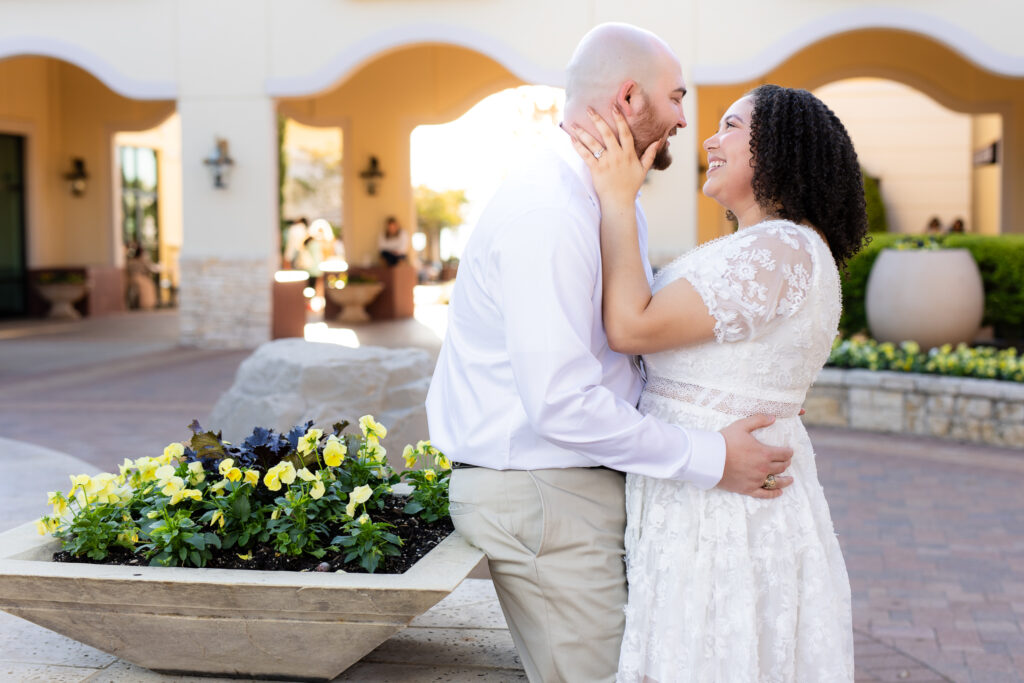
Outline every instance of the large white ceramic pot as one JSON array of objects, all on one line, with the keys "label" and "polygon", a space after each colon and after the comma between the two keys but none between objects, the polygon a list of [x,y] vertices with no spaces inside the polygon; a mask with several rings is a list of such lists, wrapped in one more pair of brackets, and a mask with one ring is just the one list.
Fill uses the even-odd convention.
[{"label": "large white ceramic pot", "polygon": [[42,297],[46,299],[50,305],[48,317],[56,319],[77,319],[81,317],[73,305],[84,297],[88,291],[88,286],[84,283],[53,282],[51,283],[37,283],[35,287]]},{"label": "large white ceramic pot", "polygon": [[380,294],[384,287],[383,283],[375,282],[350,282],[343,287],[326,287],[326,296],[335,304],[341,306],[341,312],[336,318],[338,322],[349,323],[368,322],[370,318],[365,307],[371,303]]},{"label": "large white ceramic pot", "polygon": [[984,289],[979,270],[970,252],[965,249],[909,250],[883,249],[879,255],[869,276],[866,295],[866,312],[871,335],[877,340],[890,342],[915,341],[926,349],[949,343],[971,342],[979,331],[984,311]]},{"label": "large white ceramic pot", "polygon": [[0,609],[154,671],[172,674],[194,674],[282,680],[331,680],[450,593],[484,557],[455,532],[403,574],[360,574],[123,566],[52,562],[52,554],[61,548],[56,538],[38,535],[33,522],[0,534]]}]

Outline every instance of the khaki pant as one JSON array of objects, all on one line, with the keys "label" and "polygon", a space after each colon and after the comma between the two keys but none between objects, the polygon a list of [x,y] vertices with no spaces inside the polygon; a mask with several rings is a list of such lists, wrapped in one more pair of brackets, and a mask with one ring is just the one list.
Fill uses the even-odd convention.
[{"label": "khaki pant", "polygon": [[491,577],[517,649],[530,681],[537,683],[614,681],[623,631],[626,588],[624,561],[624,475],[604,468],[583,468],[524,471],[469,468],[454,470],[450,484],[450,509],[454,526],[468,541],[488,554]]}]

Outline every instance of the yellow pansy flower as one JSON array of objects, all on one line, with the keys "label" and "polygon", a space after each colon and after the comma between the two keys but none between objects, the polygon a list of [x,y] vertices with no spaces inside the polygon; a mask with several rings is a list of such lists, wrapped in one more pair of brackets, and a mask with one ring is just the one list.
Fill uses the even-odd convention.
[{"label": "yellow pansy flower", "polygon": [[168,464],[173,459],[182,457],[184,453],[184,446],[180,443],[176,442],[170,444],[164,448],[161,458],[161,462],[164,464]]},{"label": "yellow pansy flower", "polygon": [[424,477],[427,481],[432,482],[436,480],[436,472],[432,469],[428,468],[423,471]]},{"label": "yellow pansy flower", "polygon": [[190,480],[194,483],[202,483],[205,479],[205,470],[202,463],[197,461],[194,461],[188,464],[188,470],[190,474]]},{"label": "yellow pansy flower", "polygon": [[209,487],[208,492],[220,495],[224,494],[223,488],[224,489],[230,481],[227,479],[221,479]]},{"label": "yellow pansy flower", "polygon": [[360,504],[364,503],[372,497],[373,489],[368,485],[364,485],[354,489],[349,496],[349,502],[346,508],[346,512],[349,517],[354,517],[356,507]]},{"label": "yellow pansy flower", "polygon": [[363,525],[370,523],[371,521],[370,517],[364,513],[356,520],[358,524]]},{"label": "yellow pansy flower", "polygon": [[234,460],[231,458],[226,458],[220,462],[218,469],[219,473],[226,479],[230,481],[240,481],[243,475],[242,472],[239,468],[234,466]]},{"label": "yellow pansy flower", "polygon": [[175,476],[176,468],[173,466],[168,464],[160,466],[156,469],[154,474],[156,479],[161,480],[166,480]]},{"label": "yellow pansy flower", "polygon": [[49,532],[44,518],[40,518],[36,523],[36,527],[39,535],[45,535]]},{"label": "yellow pansy flower", "polygon": [[331,435],[328,439],[323,451],[324,460],[327,465],[331,467],[336,467],[340,465],[347,453],[347,448],[344,442],[335,435]]},{"label": "yellow pansy flower", "polygon": [[296,471],[293,465],[289,462],[280,462],[268,470],[264,478],[264,483],[269,490],[275,491],[280,490],[282,484],[288,485],[292,483],[296,476]]},{"label": "yellow pansy flower", "polygon": [[135,460],[135,467],[138,469],[140,482],[147,482],[156,479],[156,471],[161,465],[158,459],[147,457],[143,457]]},{"label": "yellow pansy flower", "polygon": [[435,464],[443,470],[451,470],[451,461],[444,454],[438,453],[435,457]]},{"label": "yellow pansy flower", "polygon": [[121,465],[119,465],[119,471],[121,475],[129,474],[134,467],[134,462],[130,459],[126,457]]},{"label": "yellow pansy flower", "polygon": [[308,468],[304,467],[296,472],[299,479],[309,482],[309,481],[313,481],[317,478]]},{"label": "yellow pansy flower", "polygon": [[225,526],[225,521],[223,513],[220,509],[216,509],[213,514],[210,521],[211,526],[218,525],[222,528]]},{"label": "yellow pansy flower", "polygon": [[369,438],[372,436],[376,440],[380,440],[385,438],[387,434],[387,429],[381,424],[375,421],[372,415],[365,415],[359,418],[359,424],[363,435]]},{"label": "yellow pansy flower", "polygon": [[180,477],[174,476],[168,479],[161,480],[162,489],[161,490],[164,495],[172,496],[185,489],[184,480]]},{"label": "yellow pansy flower", "polygon": [[264,476],[263,482],[267,489],[273,491],[279,491],[282,487],[276,468],[270,468]]},{"label": "yellow pansy flower", "polygon": [[305,455],[315,451],[323,434],[322,430],[316,428],[312,428],[306,432],[304,436],[299,439],[297,449],[300,454]]},{"label": "yellow pansy flower", "polygon": [[84,491],[91,481],[91,477],[85,473],[80,475],[71,475],[71,489],[69,495],[74,495],[77,490],[82,490]]},{"label": "yellow pansy flower", "polygon": [[176,491],[171,495],[170,504],[175,505],[182,500],[187,498],[196,501],[201,501],[201,492],[195,489],[186,489],[188,488]]},{"label": "yellow pansy flower", "polygon": [[271,516],[271,520],[275,520],[279,518],[281,512],[280,508],[276,508],[272,511]]},{"label": "yellow pansy flower", "polygon": [[403,457],[406,468],[410,469],[415,467],[418,460],[418,454],[411,445],[406,445],[403,451],[402,457]]},{"label": "yellow pansy flower", "polygon": [[253,469],[249,469],[244,472],[244,481],[254,487],[256,487],[259,481],[259,472]]},{"label": "yellow pansy flower", "polygon": [[365,457],[372,462],[379,463],[384,462],[387,450],[375,441],[369,441],[364,451]]},{"label": "yellow pansy flower", "polygon": [[251,551],[250,553],[240,554],[236,554],[237,557],[242,560],[248,560],[252,559],[252,556]]},{"label": "yellow pansy flower", "polygon": [[314,484],[310,491],[310,495],[314,500],[318,500],[324,495],[325,491],[325,484],[318,478]]},{"label": "yellow pansy flower", "polygon": [[416,449],[418,451],[424,452],[432,446],[429,440],[421,440],[417,442]]}]

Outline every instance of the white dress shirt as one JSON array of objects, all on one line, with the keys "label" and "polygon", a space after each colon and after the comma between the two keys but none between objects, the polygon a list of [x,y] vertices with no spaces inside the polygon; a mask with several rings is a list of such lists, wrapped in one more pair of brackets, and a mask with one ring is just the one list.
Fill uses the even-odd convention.
[{"label": "white dress shirt", "polygon": [[[599,237],[600,209],[589,171],[566,135],[560,133],[550,149],[541,150],[506,179],[484,211],[463,254],[450,305],[447,333],[428,393],[426,406],[431,443],[454,461],[502,470],[605,466],[630,473],[690,481],[704,489],[716,485],[722,476],[725,458],[724,438],[718,433],[684,429],[641,414],[635,408],[644,384],[630,358],[609,349],[602,322],[602,281]],[[649,277],[646,221],[638,202],[639,247]]]}]

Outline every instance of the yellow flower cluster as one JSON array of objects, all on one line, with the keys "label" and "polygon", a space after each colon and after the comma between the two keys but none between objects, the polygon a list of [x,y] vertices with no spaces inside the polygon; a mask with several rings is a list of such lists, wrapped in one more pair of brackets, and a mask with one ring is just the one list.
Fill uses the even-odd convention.
[{"label": "yellow flower cluster", "polygon": [[414,449],[410,444],[406,446],[403,452],[404,463],[407,469],[412,469],[417,465],[421,458],[425,459],[429,463],[445,471],[451,469],[451,461],[444,455],[431,445],[429,440],[420,440]]}]

